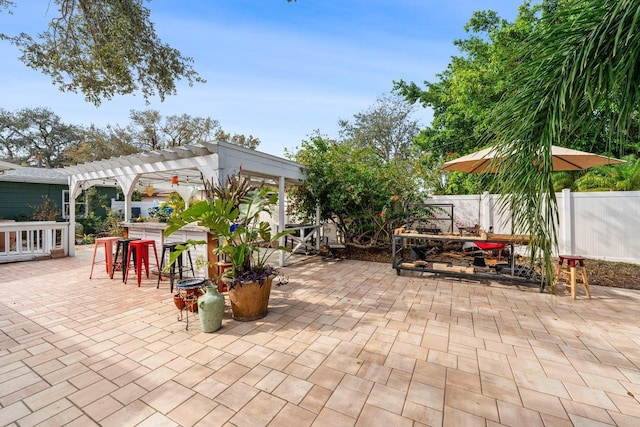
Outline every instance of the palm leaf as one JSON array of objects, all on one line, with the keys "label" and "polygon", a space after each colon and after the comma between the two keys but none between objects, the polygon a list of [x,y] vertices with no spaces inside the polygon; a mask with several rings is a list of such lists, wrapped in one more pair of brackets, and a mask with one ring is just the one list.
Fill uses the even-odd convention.
[{"label": "palm leaf", "polygon": [[514,231],[531,234],[531,260],[543,257],[547,278],[552,275],[551,252],[557,247],[556,232],[558,212],[551,174],[551,145],[577,135],[586,135],[593,126],[592,114],[598,108],[615,104],[601,124],[601,131],[609,135],[611,144],[630,129],[640,98],[640,39],[637,35],[640,12],[640,0],[591,0],[562,2],[558,10],[543,17],[532,37],[522,47],[520,53],[521,65],[514,70],[514,84],[495,111],[492,136],[497,144],[498,155],[507,156],[492,190],[508,196],[502,199],[501,210],[513,210]]}]

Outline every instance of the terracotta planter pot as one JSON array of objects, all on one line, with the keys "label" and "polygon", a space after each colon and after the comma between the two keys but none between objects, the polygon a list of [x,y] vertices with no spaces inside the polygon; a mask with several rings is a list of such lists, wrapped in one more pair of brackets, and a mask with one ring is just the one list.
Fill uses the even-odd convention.
[{"label": "terracotta planter pot", "polygon": [[204,294],[200,289],[188,289],[185,296],[178,294],[174,294],[173,297],[174,303],[178,309],[182,310],[186,308],[190,311],[195,313],[198,312],[198,307],[197,301],[198,297]]},{"label": "terracotta planter pot", "polygon": [[174,304],[175,304],[177,308],[181,310],[185,308],[186,306],[185,300],[179,295],[178,294],[174,294],[173,297]]},{"label": "terracotta planter pot", "polygon": [[186,306],[189,311],[193,313],[197,313],[198,309],[197,296],[188,296],[185,300]]},{"label": "terracotta planter pot", "polygon": [[270,292],[273,278],[268,278],[261,287],[257,282],[244,283],[241,285],[235,285],[228,293],[231,306],[233,319],[240,321],[249,321],[263,318],[267,315]]}]

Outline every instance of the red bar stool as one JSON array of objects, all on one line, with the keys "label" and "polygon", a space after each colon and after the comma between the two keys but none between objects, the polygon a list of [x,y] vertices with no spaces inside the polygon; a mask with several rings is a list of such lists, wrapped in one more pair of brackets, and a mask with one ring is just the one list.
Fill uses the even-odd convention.
[{"label": "red bar stool", "polygon": [[109,276],[112,269],[113,263],[113,243],[118,241],[121,237],[103,237],[95,239],[93,255],[90,276],[90,280],[92,277],[92,275],[96,261],[96,256],[98,248],[102,246],[104,248],[105,256],[104,260],[107,274]]},{"label": "red bar stool", "polygon": [[155,263],[160,275],[160,266],[155,243],[155,240],[150,239],[133,240],[129,242],[129,250],[127,256],[127,261],[125,265],[125,278],[124,282],[126,285],[127,281],[132,253],[135,253],[135,266],[137,274],[137,281],[138,287],[140,286],[142,273],[142,265],[144,262],[147,279],[149,276],[149,247],[153,248],[156,263]]},{"label": "red bar stool", "polygon": [[[563,278],[567,280],[567,284],[571,289],[571,293],[572,299],[576,299],[576,286],[582,286],[585,288],[585,292],[588,298],[591,298],[587,277],[584,257],[572,255],[559,255],[558,267],[556,272],[556,276],[554,286]],[[566,270],[564,263],[566,260]],[[581,282],[577,282],[579,278]]]}]

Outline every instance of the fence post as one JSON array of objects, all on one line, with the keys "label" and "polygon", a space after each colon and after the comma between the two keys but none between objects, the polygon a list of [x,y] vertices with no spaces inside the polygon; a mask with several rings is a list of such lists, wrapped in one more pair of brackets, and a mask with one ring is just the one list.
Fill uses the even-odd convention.
[{"label": "fence post", "polygon": [[479,202],[481,209],[480,213],[479,224],[484,231],[489,231],[493,224],[493,216],[492,199],[491,195],[487,192],[479,193]]},{"label": "fence post", "polygon": [[54,235],[54,228],[52,227],[48,228],[48,227],[43,230],[43,251],[46,255],[46,253],[50,253],[54,246],[53,244],[54,240],[53,233]]},{"label": "fence post", "polygon": [[572,197],[570,189],[562,189],[562,202],[560,219],[560,223],[558,224],[559,230],[560,241],[558,245],[560,252],[564,254],[573,254],[574,239],[573,232],[573,220]]}]

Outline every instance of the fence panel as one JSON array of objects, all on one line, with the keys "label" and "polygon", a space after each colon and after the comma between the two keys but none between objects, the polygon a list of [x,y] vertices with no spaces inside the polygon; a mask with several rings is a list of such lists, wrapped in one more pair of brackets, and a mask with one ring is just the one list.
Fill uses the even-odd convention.
[{"label": "fence panel", "polygon": [[562,195],[570,194],[570,206],[563,209],[564,212],[570,212],[570,217],[563,220],[562,227],[570,228],[570,232],[565,232],[560,235],[566,238],[559,242],[560,250],[567,253],[579,254],[586,257],[627,262],[640,263],[640,192],[608,192],[586,193],[570,193],[566,190]]},{"label": "fence panel", "polygon": [[[559,220],[557,230],[558,250],[563,253],[580,255],[588,258],[635,263],[640,264],[640,192],[594,192],[572,193],[568,190],[556,194],[558,204]],[[477,195],[445,196],[434,196],[426,202],[431,203],[454,203],[454,216],[460,222],[473,222],[479,224],[485,230],[489,230],[492,226],[495,233],[511,233],[511,213],[501,214],[497,208],[500,195],[483,194],[481,198]]]}]

